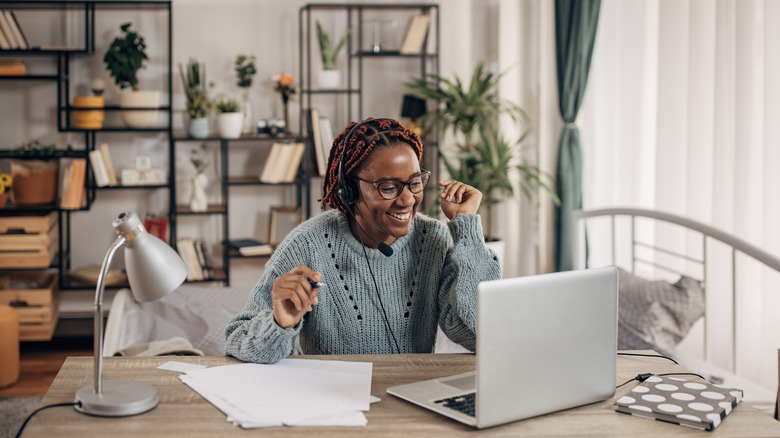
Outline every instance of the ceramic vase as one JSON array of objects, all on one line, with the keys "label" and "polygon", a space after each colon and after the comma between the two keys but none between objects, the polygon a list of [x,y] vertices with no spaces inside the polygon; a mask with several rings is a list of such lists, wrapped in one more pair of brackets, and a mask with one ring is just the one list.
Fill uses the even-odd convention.
[{"label": "ceramic vase", "polygon": [[218,117],[218,125],[220,137],[228,139],[239,138],[242,130],[243,116],[241,112],[232,112],[228,113],[220,113]]},{"label": "ceramic vase", "polygon": [[250,134],[254,132],[255,126],[252,105],[248,95],[248,90],[243,93],[241,108],[242,118],[242,134]]},{"label": "ceramic vase", "polygon": [[[104,110],[92,109],[90,110],[73,110],[73,122],[76,129],[91,130],[102,129],[104,118]],[[104,106],[104,98],[101,96],[79,96],[74,98],[73,108],[98,108]]]},{"label": "ceramic vase", "polygon": [[319,88],[324,89],[334,89],[339,88],[340,82],[340,72],[337,70],[321,70],[318,74],[318,82]]},{"label": "ceramic vase", "polygon": [[[159,91],[126,91],[119,94],[119,106],[122,108],[154,108],[159,106]],[[124,122],[129,128],[149,128],[154,126],[157,122],[159,110],[134,110],[132,111],[122,111],[121,115]]]},{"label": "ceramic vase", "polygon": [[191,118],[188,123],[188,133],[189,137],[197,139],[204,139],[208,137],[210,132],[209,121],[208,117],[203,117],[201,118]]}]

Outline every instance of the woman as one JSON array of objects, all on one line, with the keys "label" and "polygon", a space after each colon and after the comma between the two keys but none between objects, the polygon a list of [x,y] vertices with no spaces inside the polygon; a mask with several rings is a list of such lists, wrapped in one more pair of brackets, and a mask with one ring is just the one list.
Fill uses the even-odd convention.
[{"label": "woman", "polygon": [[456,181],[441,182],[441,209],[450,221],[446,224],[417,212],[431,173],[421,169],[422,143],[418,136],[396,121],[389,119],[368,119],[358,123],[351,123],[335,140],[328,159],[328,172],[324,179],[322,202],[333,209],[309,219],[289,233],[270,258],[243,311],[227,324],[225,353],[246,361],[272,364],[293,353],[320,354],[430,353],[434,349],[437,323],[451,340],[473,351],[475,347],[476,313],[476,289],[479,282],[500,278],[500,267],[494,253],[485,247],[480,218],[477,212],[482,196],[475,188]]}]

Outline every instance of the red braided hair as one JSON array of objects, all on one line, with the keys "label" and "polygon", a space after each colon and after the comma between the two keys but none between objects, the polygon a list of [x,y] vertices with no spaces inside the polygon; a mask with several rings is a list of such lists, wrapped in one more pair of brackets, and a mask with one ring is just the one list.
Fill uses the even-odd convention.
[{"label": "red braided hair", "polygon": [[415,132],[409,130],[396,120],[384,119],[379,119],[374,122],[366,122],[374,119],[368,118],[362,122],[349,139],[349,144],[345,146],[346,135],[359,123],[351,122],[334,141],[329,154],[326,173],[323,183],[323,196],[320,200],[323,209],[327,205],[348,215],[348,210],[343,204],[338,195],[339,164],[342,152],[345,147],[343,169],[345,177],[355,174],[361,164],[376,147],[389,145],[406,144],[413,148],[418,160],[422,160],[423,148],[422,142]]}]

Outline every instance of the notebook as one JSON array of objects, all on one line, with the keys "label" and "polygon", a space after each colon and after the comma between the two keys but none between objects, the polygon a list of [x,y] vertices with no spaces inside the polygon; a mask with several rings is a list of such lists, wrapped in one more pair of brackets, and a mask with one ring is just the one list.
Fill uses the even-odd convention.
[{"label": "notebook", "polygon": [[[388,393],[474,427],[485,428],[604,400],[615,395],[616,378],[618,273],[615,267],[588,269],[481,282],[477,291],[477,347],[476,368],[473,372],[387,388]],[[473,393],[473,416],[453,408],[469,404],[468,393]],[[453,398],[451,402],[442,401]]]}]

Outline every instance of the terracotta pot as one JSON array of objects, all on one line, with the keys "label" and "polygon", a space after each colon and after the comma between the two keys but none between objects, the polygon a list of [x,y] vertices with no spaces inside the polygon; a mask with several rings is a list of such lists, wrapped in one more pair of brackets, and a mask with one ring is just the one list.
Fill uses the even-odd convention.
[{"label": "terracotta pot", "polygon": [[[73,121],[76,129],[92,130],[101,129],[103,125],[104,117],[104,110],[73,110]],[[101,96],[80,96],[74,98],[74,107],[85,107],[92,108],[104,106],[104,98]]]},{"label": "terracotta pot", "polygon": [[[119,106],[123,108],[151,108],[159,106],[160,91],[128,91],[120,93]],[[158,110],[138,110],[136,111],[123,111],[121,115],[124,122],[129,128],[149,128],[156,125],[158,117]]]},{"label": "terracotta pot", "polygon": [[55,202],[57,198],[59,160],[55,159],[47,160],[27,160],[11,159],[11,168],[13,181],[12,192],[12,203],[19,205],[29,205],[50,204]]},{"label": "terracotta pot", "polygon": [[0,194],[0,209],[5,208],[5,206],[7,202],[9,196],[9,192],[4,193]]}]

